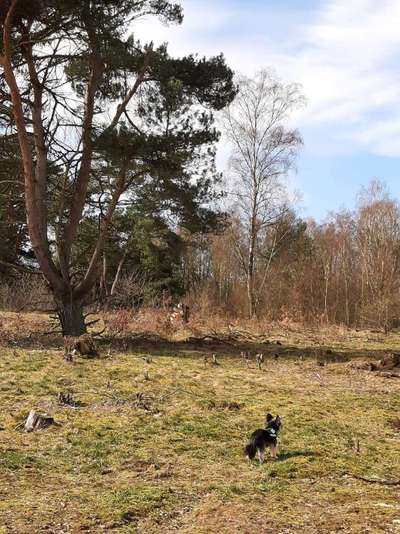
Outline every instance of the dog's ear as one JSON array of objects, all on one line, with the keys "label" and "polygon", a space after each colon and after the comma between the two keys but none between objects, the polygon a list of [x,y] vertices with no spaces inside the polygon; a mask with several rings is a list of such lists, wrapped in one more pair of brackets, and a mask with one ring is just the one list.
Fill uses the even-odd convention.
[{"label": "dog's ear", "polygon": [[266,415],[266,419],[267,423],[268,423],[274,419],[274,418],[271,413],[269,413]]},{"label": "dog's ear", "polygon": [[277,416],[276,416],[275,420],[278,425],[281,426],[282,424],[282,419],[279,415]]}]

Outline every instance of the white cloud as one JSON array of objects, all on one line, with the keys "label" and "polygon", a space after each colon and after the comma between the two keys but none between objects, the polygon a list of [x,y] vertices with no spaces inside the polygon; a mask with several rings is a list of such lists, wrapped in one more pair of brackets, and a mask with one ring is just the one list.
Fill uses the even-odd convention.
[{"label": "white cloud", "polygon": [[397,66],[400,53],[400,0],[322,0],[312,9],[292,10],[289,2],[286,9],[274,3],[251,11],[247,2],[239,3],[210,0],[184,0],[185,20],[181,27],[166,28],[152,20],[141,22],[137,33],[143,38],[153,39],[157,42],[169,41],[172,54],[185,54],[197,51],[203,56],[224,52],[230,65],[237,70],[251,75],[256,69],[271,66],[285,79],[302,83],[308,102],[307,108],[297,118],[308,143],[316,143],[314,147],[331,154],[364,150],[375,154],[400,156],[400,108],[400,71]]},{"label": "white cloud", "polygon": [[400,43],[400,34],[398,30],[400,19],[400,3],[396,0],[388,0],[381,2],[366,0],[353,0],[349,2],[342,0],[336,0],[325,3],[317,15],[315,21],[306,30],[306,41],[308,46],[293,60],[293,67],[299,61],[296,71],[303,83],[310,98],[310,109],[326,108],[332,103],[346,104],[343,108],[343,112],[352,110],[356,116],[361,111],[395,101],[400,91],[391,84],[399,79],[392,64],[396,59]]}]

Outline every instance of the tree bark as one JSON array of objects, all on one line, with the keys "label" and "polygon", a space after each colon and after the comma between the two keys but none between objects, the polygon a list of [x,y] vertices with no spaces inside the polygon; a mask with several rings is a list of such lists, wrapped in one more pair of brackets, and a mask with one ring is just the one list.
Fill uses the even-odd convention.
[{"label": "tree bark", "polygon": [[25,200],[28,226],[31,243],[42,272],[55,292],[62,292],[64,288],[63,282],[52,260],[47,239],[47,230],[44,226],[44,218],[40,208],[46,200],[42,196],[43,190],[38,186],[34,162],[32,155],[29,135],[26,128],[21,95],[15,76],[11,61],[12,55],[11,32],[13,19],[18,0],[13,0],[8,12],[4,25],[3,34],[3,54],[0,58],[0,63],[3,67],[5,79],[10,91],[11,100],[13,105],[13,114],[16,126],[24,172],[25,186]]},{"label": "tree bark", "polygon": [[86,333],[86,328],[83,310],[83,306],[81,301],[69,298],[67,299],[61,299],[57,304],[57,313],[61,324],[63,336],[71,336],[78,337]]},{"label": "tree bark", "polygon": [[79,225],[84,209],[89,181],[92,168],[93,148],[93,120],[95,112],[95,97],[105,69],[105,65],[98,51],[98,44],[90,12],[90,3],[88,2],[82,13],[82,18],[89,40],[91,51],[89,62],[90,66],[90,75],[86,89],[81,141],[82,145],[82,155],[67,223],[64,228],[63,238],[61,243],[59,243],[60,255],[60,260],[67,266],[69,265],[72,245],[76,237]]},{"label": "tree bark", "polygon": [[[124,191],[128,163],[124,162],[121,174],[117,177],[107,212],[101,223],[101,228],[91,260],[83,279],[76,283],[71,273],[71,259],[73,244],[77,236],[87,200],[88,186],[92,170],[95,132],[93,124],[96,111],[96,97],[106,66],[103,62],[101,41],[91,13],[91,2],[86,2],[82,14],[82,22],[87,34],[89,53],[89,69],[79,147],[75,155],[80,155],[80,163],[68,197],[68,206],[65,199],[68,182],[67,174],[64,182],[63,199],[60,204],[59,215],[59,227],[56,232],[57,262],[50,246],[47,210],[48,194],[48,151],[44,121],[45,106],[43,99],[47,72],[36,62],[37,58],[33,53],[34,41],[31,37],[29,24],[24,27],[22,39],[13,40],[13,24],[19,0],[11,0],[3,26],[2,47],[0,51],[0,65],[3,69],[6,83],[10,90],[12,108],[21,154],[24,174],[27,223],[32,247],[42,272],[54,296],[63,334],[71,336],[79,336],[86,332],[82,303],[98,279],[100,262],[109,227],[120,197]],[[33,95],[30,104],[32,123],[29,127],[24,112],[22,88],[18,85],[17,68],[13,63],[13,54],[17,51],[22,54],[27,67]],[[122,101],[109,128],[115,127],[129,102],[145,79],[153,50],[149,46],[143,66],[134,85]],[[33,128],[33,135],[28,129]]]},{"label": "tree bark", "polygon": [[101,289],[101,294],[102,300],[105,300],[108,296],[107,277],[107,258],[105,253],[103,253],[103,264],[102,275],[100,283]]},{"label": "tree bark", "polygon": [[253,209],[251,224],[250,237],[248,260],[247,269],[247,288],[248,296],[249,314],[249,318],[252,319],[256,314],[255,298],[254,279],[255,250],[257,235],[257,233],[255,207]]}]

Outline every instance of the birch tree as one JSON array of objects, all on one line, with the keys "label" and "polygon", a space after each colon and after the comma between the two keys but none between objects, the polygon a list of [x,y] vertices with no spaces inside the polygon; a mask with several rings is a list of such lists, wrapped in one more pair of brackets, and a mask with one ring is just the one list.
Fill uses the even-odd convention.
[{"label": "birch tree", "polygon": [[298,131],[287,124],[292,111],[305,103],[297,84],[284,84],[268,71],[262,70],[252,79],[243,76],[238,80],[239,91],[237,97],[223,113],[224,130],[232,150],[230,161],[231,186],[229,191],[234,198],[243,227],[243,234],[245,238],[245,247],[238,247],[239,259],[244,270],[247,282],[248,310],[250,318],[256,314],[257,293],[256,274],[262,267],[259,238],[268,227],[276,224],[289,209],[285,178],[294,164],[302,139]]}]

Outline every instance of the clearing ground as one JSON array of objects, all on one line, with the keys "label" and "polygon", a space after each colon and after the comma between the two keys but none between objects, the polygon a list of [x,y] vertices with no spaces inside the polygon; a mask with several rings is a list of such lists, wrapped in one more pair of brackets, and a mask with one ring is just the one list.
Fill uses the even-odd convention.
[{"label": "clearing ground", "polygon": [[[225,347],[219,354],[220,366],[205,365],[202,357],[210,348],[180,344],[132,349],[103,351],[103,358],[90,360],[78,357],[74,363],[65,362],[59,349],[4,345],[0,354],[0,533],[15,534],[100,532],[137,533],[175,532],[186,533],[361,533],[400,533],[400,485],[381,484],[355,478],[359,476],[388,482],[400,479],[400,379],[387,378],[365,371],[349,370],[344,362],[319,365],[311,351],[303,349],[300,340],[296,353],[282,349],[278,360],[270,353],[262,371],[239,360],[235,347]],[[263,425],[267,410],[284,417],[279,461],[267,460],[264,465],[246,463],[242,450],[251,431]],[[35,433],[24,433],[19,426],[32,408],[53,415],[58,425]],[[352,352],[368,345],[368,335],[353,333],[349,342],[341,341],[341,348]],[[77,407],[60,406],[57,394],[70,392],[79,403]],[[383,352],[386,346],[375,338],[369,352],[378,345]]]}]

